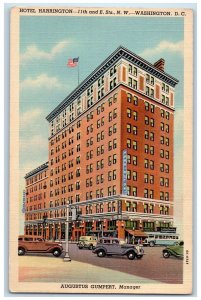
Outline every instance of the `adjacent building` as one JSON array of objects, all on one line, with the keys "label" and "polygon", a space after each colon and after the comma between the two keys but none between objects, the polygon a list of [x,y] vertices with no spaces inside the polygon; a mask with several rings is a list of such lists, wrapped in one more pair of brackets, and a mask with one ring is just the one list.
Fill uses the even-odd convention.
[{"label": "adjacent building", "polygon": [[79,214],[77,221],[70,221],[70,235],[74,239],[78,239],[80,235],[104,233],[120,237],[143,236],[144,231],[153,231],[158,230],[162,227],[172,227],[174,199],[173,187],[174,175],[173,165],[174,149],[174,88],[179,81],[164,71],[165,60],[161,59],[154,64],[149,63],[124,47],[120,46],[46,117],[49,124],[49,135],[48,146],[49,152],[48,163],[41,166],[26,175],[26,195],[25,232],[29,234],[42,234],[49,239],[61,239],[65,237],[66,203],[70,203],[70,207],[76,207]]}]

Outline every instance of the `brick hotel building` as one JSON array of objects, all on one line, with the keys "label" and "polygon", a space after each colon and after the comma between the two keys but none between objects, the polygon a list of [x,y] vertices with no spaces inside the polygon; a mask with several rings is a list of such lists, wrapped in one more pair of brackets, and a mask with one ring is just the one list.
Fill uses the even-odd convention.
[{"label": "brick hotel building", "polygon": [[76,239],[81,235],[85,235],[91,233],[98,234],[100,230],[107,234],[115,235],[122,238],[134,236],[143,236],[144,231],[156,231],[163,227],[172,227],[174,199],[173,189],[174,121],[174,88],[179,81],[164,71],[165,60],[161,59],[154,64],[149,63],[124,47],[120,46],[48,115],[46,119],[49,123],[49,138],[48,143],[49,153],[48,162],[26,174],[26,195],[25,234],[44,235],[48,239],[63,239],[65,235],[66,203],[70,202],[70,207],[76,207],[79,212],[79,217],[77,221],[70,220],[70,236]]}]

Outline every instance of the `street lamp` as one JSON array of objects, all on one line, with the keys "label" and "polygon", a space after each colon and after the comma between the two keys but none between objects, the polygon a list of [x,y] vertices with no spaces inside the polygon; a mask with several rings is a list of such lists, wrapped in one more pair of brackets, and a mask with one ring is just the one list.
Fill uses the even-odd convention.
[{"label": "street lamp", "polygon": [[69,238],[69,202],[67,202],[66,209],[66,235],[65,233],[66,237],[66,246],[64,260],[66,262],[70,262],[71,260],[70,256],[69,255],[69,240],[68,242]]},{"label": "street lamp", "polygon": [[43,217],[43,237],[45,241],[46,236],[45,235],[45,226],[47,218],[47,214],[44,214]]}]

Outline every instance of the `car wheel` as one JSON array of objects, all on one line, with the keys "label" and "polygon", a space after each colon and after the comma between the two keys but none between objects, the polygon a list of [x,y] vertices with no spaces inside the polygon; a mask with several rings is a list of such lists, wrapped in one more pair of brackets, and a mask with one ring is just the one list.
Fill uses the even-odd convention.
[{"label": "car wheel", "polygon": [[98,250],[97,255],[99,257],[104,257],[106,254],[104,250]]},{"label": "car wheel", "polygon": [[88,249],[91,250],[95,249],[94,248],[92,244],[90,245],[89,245]]},{"label": "car wheel", "polygon": [[132,251],[131,251],[127,253],[127,258],[130,260],[134,260],[135,256],[135,253]]},{"label": "car wheel", "polygon": [[84,247],[79,245],[78,248],[80,249],[84,249],[82,248]]},{"label": "car wheel", "polygon": [[169,258],[170,257],[170,253],[168,251],[164,251],[163,254],[164,259],[165,258]]},{"label": "car wheel", "polygon": [[25,255],[25,249],[21,247],[19,247],[18,250],[18,255],[21,256]]},{"label": "car wheel", "polygon": [[52,252],[55,257],[59,257],[61,254],[61,250],[59,249],[54,249],[53,252]]},{"label": "car wheel", "polygon": [[149,244],[150,247],[154,247],[155,245],[153,241],[152,240]]}]

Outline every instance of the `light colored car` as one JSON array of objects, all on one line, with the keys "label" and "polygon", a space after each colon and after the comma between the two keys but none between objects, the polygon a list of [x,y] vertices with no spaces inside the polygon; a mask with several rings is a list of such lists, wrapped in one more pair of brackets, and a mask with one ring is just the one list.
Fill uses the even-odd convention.
[{"label": "light colored car", "polygon": [[134,258],[140,259],[143,257],[144,251],[142,247],[143,246],[136,246],[132,244],[128,244],[117,238],[101,238],[97,243],[97,245],[93,251],[93,253],[96,253],[98,257],[102,257],[114,255],[123,256],[128,256],[126,257],[130,260],[136,259]]},{"label": "light colored car", "polygon": [[52,253],[55,257],[59,257],[61,254],[63,250],[62,244],[56,242],[46,241],[40,236],[32,236],[26,235],[22,235],[18,237],[18,255],[21,256],[26,254],[27,253]]},{"label": "light colored car", "polygon": [[82,236],[79,238],[79,242],[77,244],[78,248],[81,249],[85,248],[91,250],[95,248],[97,243],[97,237],[95,236]]}]

